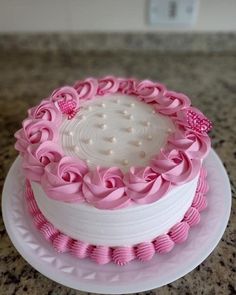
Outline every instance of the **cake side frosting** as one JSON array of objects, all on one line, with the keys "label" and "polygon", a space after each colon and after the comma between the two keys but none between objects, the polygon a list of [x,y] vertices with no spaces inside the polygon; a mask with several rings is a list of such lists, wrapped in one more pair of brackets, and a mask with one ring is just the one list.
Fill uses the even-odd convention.
[{"label": "cake side frosting", "polygon": [[[189,98],[183,94],[167,90],[162,84],[146,80],[140,81],[133,79],[114,78],[109,76],[101,79],[90,78],[76,83],[74,87],[66,86],[55,90],[48,99],[43,100],[41,104],[29,110],[29,117],[23,121],[23,128],[16,133],[16,148],[23,158],[23,170],[29,180],[39,182],[42,186],[48,197],[64,202],[84,202],[101,209],[120,209],[136,203],[141,205],[155,202],[177,186],[188,182],[194,179],[200,171],[202,159],[207,155],[210,147],[210,141],[207,133],[211,128],[211,123],[200,111],[191,106]],[[176,129],[167,137],[166,144],[150,161],[149,165],[142,167],[131,167],[127,173],[123,173],[118,167],[100,167],[90,168],[84,160],[77,157],[68,157],[63,150],[58,140],[60,126],[64,120],[74,120],[81,107],[87,100],[94,99],[98,96],[113,95],[117,92],[126,95],[132,95],[139,101],[149,104],[158,113],[168,117],[173,123]]]},{"label": "cake side frosting", "polygon": [[180,187],[177,187],[166,194],[165,197],[153,203],[140,206],[136,204],[125,208],[114,210],[98,209],[89,205],[88,203],[64,203],[48,198],[41,188],[39,184],[31,182],[31,185],[37,205],[42,213],[57,229],[75,239],[80,239],[85,242],[92,244],[97,244],[105,246],[119,246],[123,245],[130,246],[145,241],[151,241],[157,236],[166,233],[175,224],[181,220],[193,201],[196,189],[198,177]]},{"label": "cake side frosting", "polygon": [[73,239],[69,236],[59,231],[52,223],[47,220],[38,207],[34,197],[29,181],[26,182],[26,198],[29,212],[31,213],[35,224],[40,231],[47,240],[51,241],[55,249],[59,252],[69,252],[77,258],[82,259],[88,257],[99,264],[106,264],[110,262],[120,265],[126,264],[134,259],[137,259],[141,261],[147,261],[151,259],[155,253],[159,254],[171,252],[175,244],[183,243],[187,238],[190,227],[199,223],[200,219],[200,211],[204,210],[207,206],[206,195],[208,188],[206,180],[206,171],[202,168],[201,171],[194,198],[191,205],[185,213],[181,221],[172,226],[166,234],[163,234],[156,237],[151,241],[144,241],[138,244],[131,246],[112,247],[108,246],[90,244],[81,240]]}]

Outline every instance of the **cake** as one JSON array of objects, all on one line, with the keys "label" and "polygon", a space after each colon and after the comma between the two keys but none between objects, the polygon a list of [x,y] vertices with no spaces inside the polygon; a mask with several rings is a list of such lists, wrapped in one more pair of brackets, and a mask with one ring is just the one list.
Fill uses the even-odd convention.
[{"label": "cake", "polygon": [[150,260],[153,256],[170,252],[176,244],[184,242],[188,236],[189,229],[200,221],[200,211],[207,207],[206,195],[208,188],[203,161],[210,149],[211,143],[208,133],[212,127],[212,123],[205,117],[201,111],[191,105],[190,99],[184,94],[168,90],[162,83],[145,80],[130,79],[108,76],[99,79],[91,78],[78,81],[72,86],[65,86],[55,90],[38,105],[28,110],[28,117],[22,122],[22,128],[15,133],[16,141],[15,148],[19,151],[22,165],[22,171],[26,177],[25,191],[27,207],[37,228],[58,252],[68,252],[79,259],[88,258],[99,264],[114,263],[122,266],[135,259],[144,262]]}]

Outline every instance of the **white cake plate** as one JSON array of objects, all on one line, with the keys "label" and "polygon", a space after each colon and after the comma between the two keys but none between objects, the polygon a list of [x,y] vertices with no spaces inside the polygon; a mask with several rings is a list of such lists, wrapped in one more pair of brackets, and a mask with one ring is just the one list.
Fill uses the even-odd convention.
[{"label": "white cake plate", "polygon": [[2,203],[3,211],[3,218],[8,233],[15,247],[28,263],[44,275],[53,280],[66,286],[83,291],[107,294],[134,293],[160,287],[176,280],[191,271],[201,263],[213,250],[220,240],[224,232],[229,218],[231,205],[231,192],[227,174],[219,158],[212,149],[205,162],[208,173],[208,178],[210,189],[207,195],[208,204],[208,208],[201,213],[201,222],[196,226],[191,228],[188,240],[184,244],[175,246],[172,252],[164,255],[155,255],[150,262],[142,263],[135,261],[123,267],[111,264],[100,266],[87,259],[83,260],[77,260],[69,254],[57,254],[50,243],[45,240],[34,226],[32,222],[31,217],[27,211],[24,199],[24,178],[21,172],[20,165],[20,158],[16,159],[9,172],[4,186]]}]

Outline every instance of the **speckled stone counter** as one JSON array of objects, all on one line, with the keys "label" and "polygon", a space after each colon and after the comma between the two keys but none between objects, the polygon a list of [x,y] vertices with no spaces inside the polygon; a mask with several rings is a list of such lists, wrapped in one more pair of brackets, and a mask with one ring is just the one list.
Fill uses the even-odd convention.
[{"label": "speckled stone counter", "polygon": [[[20,128],[20,124],[26,114],[27,109],[49,94],[52,90],[60,85],[69,84],[78,79],[88,76],[99,76],[113,73],[114,75],[129,76],[159,80],[166,84],[169,88],[184,92],[192,98],[194,104],[204,111],[211,118],[215,125],[212,134],[214,148],[221,158],[228,172],[232,187],[232,192],[235,198],[236,172],[236,53],[219,53],[212,54],[202,53],[166,54],[153,51],[124,51],[59,52],[16,52],[10,50],[6,52],[0,51],[0,67],[1,71],[0,80],[0,143],[1,187],[9,168],[17,155],[13,147],[14,143],[13,133]],[[162,288],[143,293],[144,294],[236,294],[235,257],[235,247],[236,243],[235,230],[236,224],[235,199],[233,199],[233,206],[230,220],[226,231],[220,243],[209,257],[193,271],[182,278]],[[86,294],[65,287],[50,280],[32,268],[18,253],[9,239],[1,218],[0,223],[0,294],[8,295],[13,294],[48,294],[52,295],[79,294]]]}]

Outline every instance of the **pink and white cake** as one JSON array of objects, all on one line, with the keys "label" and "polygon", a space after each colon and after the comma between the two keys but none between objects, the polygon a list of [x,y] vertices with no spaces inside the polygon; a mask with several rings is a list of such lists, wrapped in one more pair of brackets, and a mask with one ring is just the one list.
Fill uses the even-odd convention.
[{"label": "pink and white cake", "polygon": [[203,161],[209,151],[211,143],[207,133],[212,127],[211,122],[197,109],[191,106],[190,98],[183,94],[167,90],[163,84],[146,80],[142,81],[108,76],[100,79],[90,78],[76,82],[74,86],[67,86],[57,89],[39,104],[28,111],[28,117],[22,122],[22,127],[15,135],[17,141],[15,146],[22,159],[22,169],[26,179],[26,201],[36,227],[58,252],[69,252],[79,259],[87,257],[100,264],[113,263],[123,265],[133,260],[148,261],[154,256],[171,251],[175,244],[184,242],[188,236],[189,229],[200,221],[200,211],[207,206],[206,195],[208,188],[206,180],[206,172],[202,166]]}]

